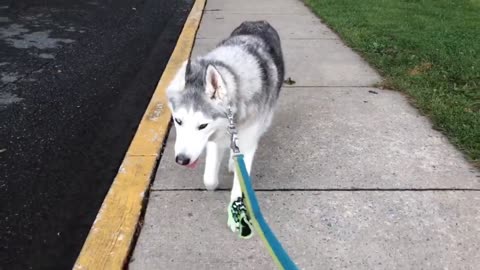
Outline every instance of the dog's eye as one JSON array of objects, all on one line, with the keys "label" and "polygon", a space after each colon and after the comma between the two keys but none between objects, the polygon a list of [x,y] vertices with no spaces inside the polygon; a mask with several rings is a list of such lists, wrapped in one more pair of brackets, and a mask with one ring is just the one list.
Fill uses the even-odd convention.
[{"label": "dog's eye", "polygon": [[199,130],[201,130],[207,127],[208,123],[204,123],[206,124],[203,124],[199,126],[198,127]]},{"label": "dog's eye", "polygon": [[174,119],[175,121],[178,125],[182,125],[182,121],[177,118]]}]

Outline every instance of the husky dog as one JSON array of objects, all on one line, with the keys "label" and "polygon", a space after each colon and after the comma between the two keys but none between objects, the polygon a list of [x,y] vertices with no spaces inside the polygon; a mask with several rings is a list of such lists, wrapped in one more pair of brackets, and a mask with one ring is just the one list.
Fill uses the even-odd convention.
[{"label": "husky dog", "polygon": [[[167,89],[169,104],[175,124],[176,131],[175,154],[176,163],[189,167],[195,167],[199,157],[206,147],[206,161],[203,179],[206,189],[213,190],[217,187],[219,167],[225,150],[230,144],[230,138],[227,132],[228,123],[227,112],[229,106],[233,112],[238,134],[240,151],[244,154],[244,159],[249,175],[254,156],[259,140],[271,124],[274,111],[284,78],[284,67],[283,56],[279,36],[276,30],[266,21],[248,21],[243,23],[234,30],[229,37],[222,41],[211,51],[205,55],[186,61],[177,73]],[[242,196],[240,185],[235,174],[231,194],[232,201]],[[233,161],[231,157],[228,166],[230,172],[233,172]]]}]

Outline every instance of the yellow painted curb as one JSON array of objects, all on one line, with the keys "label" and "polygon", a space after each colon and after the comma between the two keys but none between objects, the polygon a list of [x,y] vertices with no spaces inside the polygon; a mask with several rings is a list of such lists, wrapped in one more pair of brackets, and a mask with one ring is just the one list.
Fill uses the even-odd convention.
[{"label": "yellow painted curb", "polygon": [[73,269],[87,269],[91,270],[108,269],[123,269],[126,265],[144,203],[144,195],[148,189],[166,136],[168,131],[171,115],[167,106],[166,88],[181,65],[190,55],[203,12],[207,0],[196,0],[182,30],[174,50],[156,88],[152,98],[142,119],[119,170],[94,222]]}]

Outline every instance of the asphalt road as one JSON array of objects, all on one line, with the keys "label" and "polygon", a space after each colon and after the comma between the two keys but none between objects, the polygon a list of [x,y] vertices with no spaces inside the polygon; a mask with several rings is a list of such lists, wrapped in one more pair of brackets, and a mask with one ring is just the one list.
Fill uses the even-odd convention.
[{"label": "asphalt road", "polygon": [[169,58],[194,0],[96,0],[86,1],[64,0],[0,0],[0,269],[71,269],[106,193],[111,183],[159,78]]}]

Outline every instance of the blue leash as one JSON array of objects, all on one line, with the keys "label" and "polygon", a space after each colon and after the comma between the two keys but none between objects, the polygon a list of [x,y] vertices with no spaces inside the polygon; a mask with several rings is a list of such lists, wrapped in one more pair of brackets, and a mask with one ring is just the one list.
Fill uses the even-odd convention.
[{"label": "blue leash", "polygon": [[239,199],[229,206],[229,217],[234,219],[239,228],[240,236],[244,238],[250,238],[253,232],[252,227],[255,229],[265,244],[272,258],[280,269],[285,270],[296,270],[298,269],[266,222],[261,212],[254,190],[252,186],[250,177],[247,171],[243,157],[238,148],[237,143],[238,139],[236,130],[233,119],[233,115],[229,107],[228,116],[230,123],[229,129],[231,136],[231,147],[234,154],[233,158],[235,163],[235,168],[241,187],[242,193],[244,197]]},{"label": "blue leash", "polygon": [[261,212],[253,187],[252,187],[250,178],[246,169],[242,154],[238,154],[234,156],[235,164],[235,169],[236,169],[244,197],[244,201],[247,209],[247,214],[250,219],[248,222],[252,224],[256,231],[262,239],[274,261],[280,269],[289,270],[294,270],[298,269],[294,262],[291,259],[265,220]]}]

